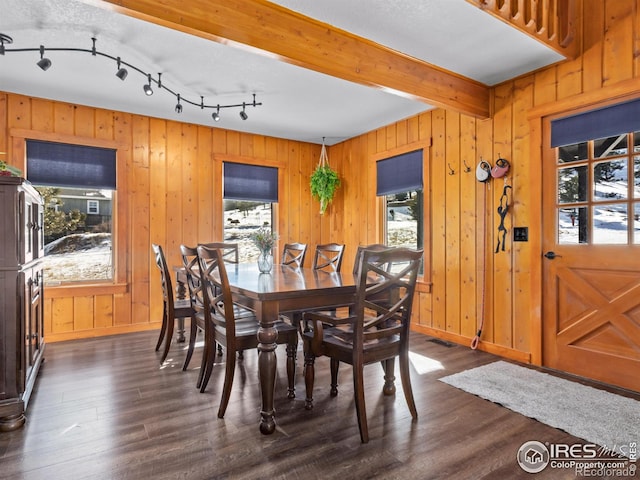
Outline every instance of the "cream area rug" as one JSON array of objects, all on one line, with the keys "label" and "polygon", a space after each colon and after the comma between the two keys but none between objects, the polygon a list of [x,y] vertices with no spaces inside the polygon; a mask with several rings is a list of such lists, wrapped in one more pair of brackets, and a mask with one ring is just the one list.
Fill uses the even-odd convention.
[{"label": "cream area rug", "polygon": [[640,402],[636,400],[584,385],[574,381],[562,379],[542,372],[503,361],[498,361],[486,365],[441,378],[440,381],[498,404],[548,425],[595,444],[608,447],[623,445],[633,442],[640,442]]}]

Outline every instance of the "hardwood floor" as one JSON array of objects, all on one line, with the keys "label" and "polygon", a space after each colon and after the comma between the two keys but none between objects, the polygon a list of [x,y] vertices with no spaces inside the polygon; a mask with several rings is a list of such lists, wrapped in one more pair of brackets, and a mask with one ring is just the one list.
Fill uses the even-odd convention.
[{"label": "hardwood floor", "polygon": [[[158,365],[159,352],[155,352],[156,331],[46,345],[46,359],[28,410],[28,421],[22,430],[0,434],[0,479],[253,479],[264,478],[309,479],[477,479],[532,478],[516,464],[517,449],[526,441],[577,443],[582,440],[440,382],[438,378],[496,360],[494,356],[462,346],[448,346],[416,333],[412,338],[412,378],[419,418],[413,423],[398,381],[396,397],[382,396],[382,370],[376,365],[370,366],[366,397],[371,442],[361,445],[354,410],[350,367],[341,368],[339,396],[329,397],[328,359],[318,358],[314,410],[305,411],[301,350],[299,354],[295,400],[288,400],[283,347],[278,349],[278,377],[276,387],[277,431],[271,436],[260,435],[258,425],[260,404],[257,377],[257,352],[247,352],[237,368],[231,400],[224,420],[216,417],[223,376],[223,364],[217,365],[206,392],[201,395],[195,387],[200,357],[197,351],[187,372],[181,370],[186,344],[173,344],[166,365]],[[572,471],[546,469],[535,478],[576,478]]]}]

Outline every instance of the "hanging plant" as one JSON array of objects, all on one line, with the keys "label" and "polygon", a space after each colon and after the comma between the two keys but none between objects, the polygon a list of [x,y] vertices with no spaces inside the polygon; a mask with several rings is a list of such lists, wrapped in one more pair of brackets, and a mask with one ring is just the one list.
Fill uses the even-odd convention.
[{"label": "hanging plant", "polygon": [[332,200],[338,187],[340,186],[340,180],[336,171],[331,168],[328,162],[328,157],[326,152],[326,148],[323,141],[321,153],[319,162],[311,177],[310,182],[311,193],[313,197],[320,201],[320,215],[324,214],[328,205]]}]

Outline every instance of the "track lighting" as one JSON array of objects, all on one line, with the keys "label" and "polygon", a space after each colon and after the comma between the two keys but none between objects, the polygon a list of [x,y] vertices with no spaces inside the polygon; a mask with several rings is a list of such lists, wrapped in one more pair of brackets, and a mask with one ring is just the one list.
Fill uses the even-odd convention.
[{"label": "track lighting", "polygon": [[118,69],[116,75],[120,80],[124,81],[126,78],[128,74],[128,70],[126,68],[122,67],[121,66],[121,61],[120,57],[117,57],[117,67]]},{"label": "track lighting", "polygon": [[146,95],[149,96],[153,95],[153,90],[151,86],[151,76],[152,75],[148,74],[148,83],[143,86],[143,90]]},{"label": "track lighting", "polygon": [[51,67],[52,63],[50,59],[44,57],[44,53],[45,49],[41,44],[40,49],[40,59],[37,63],[38,66],[44,71],[48,70]]},{"label": "track lighting", "polygon": [[[147,83],[143,85],[143,91],[148,96],[153,95],[154,91],[151,82],[155,82],[158,89],[165,90],[177,98],[177,102],[175,108],[175,113],[182,113],[183,105],[188,104],[203,109],[216,109],[211,115],[213,121],[217,122],[221,119],[220,110],[226,108],[242,108],[239,114],[242,120],[247,120],[248,116],[246,112],[246,107],[257,107],[263,104],[256,102],[256,94],[253,94],[253,101],[234,104],[221,105],[219,104],[205,104],[203,96],[200,96],[200,102],[195,102],[182,97],[181,95],[162,83],[162,74],[158,72],[158,77],[157,81],[152,79],[151,74],[130,63],[125,62],[118,56],[113,56],[97,50],[96,45],[97,39],[92,37],[92,46],[90,49],[80,48],[47,48],[48,51],[79,52],[88,53],[92,55],[107,58],[115,62],[117,66],[116,77],[123,81],[126,79],[130,70],[134,70],[140,74],[147,77]],[[52,63],[49,58],[44,57],[45,49],[43,45],[33,48],[6,48],[13,43],[12,37],[0,32],[0,56],[4,56],[6,53],[25,52],[40,52],[40,60],[36,63],[41,69],[46,71],[51,67]]]},{"label": "track lighting", "polygon": [[10,45],[13,41],[11,37],[7,35],[0,33],[0,55],[5,55],[5,42]]},{"label": "track lighting", "polygon": [[245,105],[243,102],[243,110],[239,113],[240,117],[243,121],[248,119],[248,116],[245,111]]}]

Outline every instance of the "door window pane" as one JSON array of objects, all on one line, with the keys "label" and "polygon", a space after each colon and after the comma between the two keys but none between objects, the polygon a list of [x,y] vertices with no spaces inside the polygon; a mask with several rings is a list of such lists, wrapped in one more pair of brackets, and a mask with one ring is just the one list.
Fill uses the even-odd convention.
[{"label": "door window pane", "polygon": [[595,163],[594,168],[594,201],[610,201],[613,199],[624,199],[628,197],[628,186],[627,163],[625,159]]},{"label": "door window pane", "polygon": [[626,155],[628,151],[627,146],[627,134],[622,134],[614,136],[595,140],[594,141],[594,158],[603,158],[613,156]]},{"label": "door window pane", "polygon": [[588,143],[584,142],[582,143],[558,147],[558,163],[567,163],[586,160],[588,157]]},{"label": "door window pane", "polygon": [[558,243],[566,245],[587,243],[588,227],[588,211],[586,207],[578,207],[576,208],[562,208],[558,210]]},{"label": "door window pane", "polygon": [[628,241],[628,224],[627,205],[626,204],[618,204],[600,205],[594,208],[592,244],[626,244]]},{"label": "door window pane", "polygon": [[583,202],[587,200],[588,184],[588,174],[587,165],[563,168],[558,169],[558,204],[568,203]]}]

